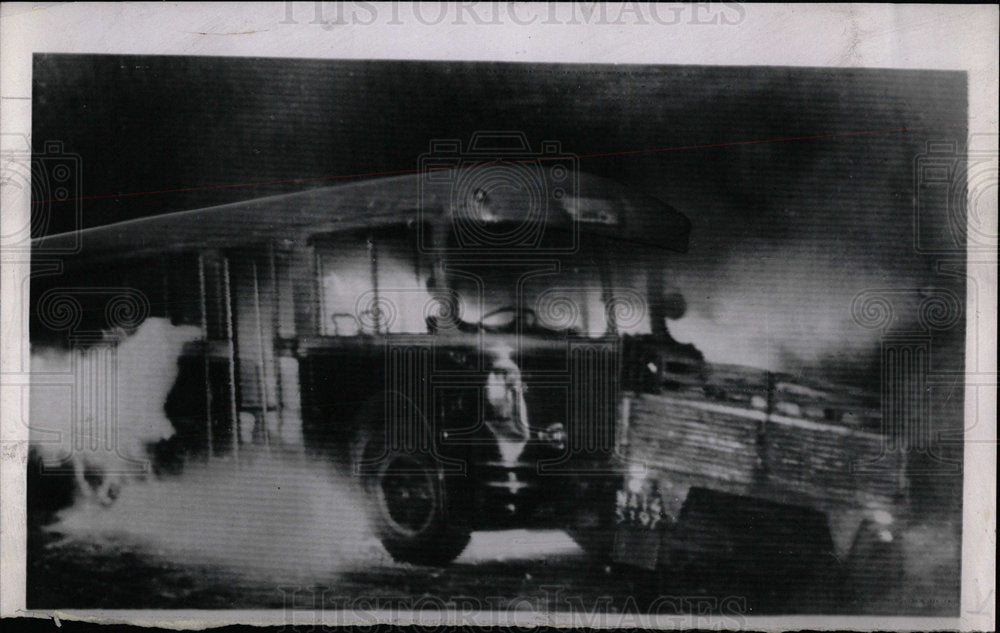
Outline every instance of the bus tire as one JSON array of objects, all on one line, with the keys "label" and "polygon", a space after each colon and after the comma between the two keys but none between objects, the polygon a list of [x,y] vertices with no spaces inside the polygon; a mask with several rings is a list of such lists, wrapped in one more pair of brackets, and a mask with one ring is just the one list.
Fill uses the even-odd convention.
[{"label": "bus tire", "polygon": [[362,484],[368,500],[369,514],[373,529],[387,551],[396,561],[424,565],[440,566],[449,564],[465,549],[471,537],[471,500],[461,498],[462,487],[457,477],[446,477],[440,463],[425,451],[387,448],[382,437],[368,441],[362,466]]}]

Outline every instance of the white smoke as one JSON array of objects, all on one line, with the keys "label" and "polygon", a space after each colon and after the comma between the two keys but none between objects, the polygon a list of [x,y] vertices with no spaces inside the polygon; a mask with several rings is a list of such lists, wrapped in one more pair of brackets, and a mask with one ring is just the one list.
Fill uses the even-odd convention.
[{"label": "white smoke", "polygon": [[332,573],[366,569],[374,565],[392,563],[368,525],[364,498],[358,486],[327,463],[296,454],[272,455],[257,447],[256,452],[241,451],[239,461],[228,458],[205,463],[188,463],[181,475],[152,481],[125,489],[114,505],[109,508],[80,504],[62,512],[57,522],[48,528],[74,540],[118,545],[185,565],[212,564],[252,578],[294,583],[326,577]]},{"label": "white smoke", "polygon": [[149,445],[172,436],[174,429],[162,408],[179,371],[177,361],[186,343],[200,337],[200,329],[190,326],[172,326],[167,318],[147,318],[130,336],[120,331],[106,333],[104,339],[88,346],[68,350],[49,348],[33,349],[31,360],[33,378],[30,397],[30,445],[48,467],[71,461],[77,474],[77,484],[87,492],[82,476],[84,471],[102,476],[106,481],[131,473],[142,473],[148,466],[146,449]]},{"label": "white smoke", "polygon": [[198,327],[171,325],[167,318],[147,318],[131,335],[108,331],[102,340],[77,349],[37,348],[32,353],[31,446],[48,467],[70,462],[78,471],[76,484],[86,499],[93,496],[93,474],[106,482],[131,483],[109,498],[103,485],[95,491],[102,504],[78,503],[62,511],[48,528],[72,540],[133,548],[183,564],[218,563],[231,570],[272,578],[285,577],[292,581],[306,573],[311,577],[388,558],[367,525],[364,500],[356,484],[324,462],[310,460],[298,453],[271,456],[265,449],[244,448],[236,461],[232,456],[206,463],[187,462],[181,474],[160,479],[125,477],[148,466],[147,446],[175,434],[163,407],[178,374],[178,359],[186,343],[201,336]]}]

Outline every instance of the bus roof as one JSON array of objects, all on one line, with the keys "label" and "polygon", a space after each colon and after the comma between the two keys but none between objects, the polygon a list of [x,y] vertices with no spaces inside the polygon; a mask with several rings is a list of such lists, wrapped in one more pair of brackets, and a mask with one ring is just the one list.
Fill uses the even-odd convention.
[{"label": "bus roof", "polygon": [[525,177],[523,168],[508,163],[415,173],[410,175],[366,180],[149,217],[33,239],[33,248],[51,252],[70,252],[87,259],[115,259],[203,249],[240,247],[272,242],[302,243],[319,234],[423,220],[543,222],[680,252],[687,250],[690,220],[665,203],[610,180],[587,174],[568,175],[554,170],[535,170],[543,177]]}]

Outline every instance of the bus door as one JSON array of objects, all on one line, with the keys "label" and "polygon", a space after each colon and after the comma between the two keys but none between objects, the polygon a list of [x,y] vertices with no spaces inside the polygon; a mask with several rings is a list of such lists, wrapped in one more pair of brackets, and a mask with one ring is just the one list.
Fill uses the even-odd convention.
[{"label": "bus door", "polygon": [[269,449],[277,447],[296,449],[301,447],[301,416],[298,392],[298,365],[293,352],[295,332],[294,302],[289,256],[270,246],[229,253],[233,314],[235,369],[240,442],[257,444]]}]

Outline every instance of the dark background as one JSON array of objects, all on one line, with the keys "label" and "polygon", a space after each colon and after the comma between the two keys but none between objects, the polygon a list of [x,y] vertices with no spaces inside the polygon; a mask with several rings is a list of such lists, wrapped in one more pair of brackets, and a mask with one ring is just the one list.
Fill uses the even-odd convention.
[{"label": "dark background", "polygon": [[[665,257],[670,283],[687,297],[688,314],[671,326],[676,338],[699,346],[710,361],[738,363],[850,382],[878,390],[882,331],[863,328],[851,316],[851,302],[860,292],[890,290],[896,303],[896,329],[917,328],[917,304],[935,287],[965,296],[963,235],[950,236],[949,218],[965,213],[942,202],[923,219],[920,230],[936,236],[958,255],[921,254],[916,247],[914,209],[922,158],[929,142],[963,142],[967,134],[966,75],[960,72],[796,68],[706,67],[315,60],[147,56],[35,55],[32,148],[39,154],[47,141],[60,141],[82,160],[82,201],[45,204],[47,218],[33,223],[37,234],[76,229],[75,205],[80,205],[83,227],[337,183],[364,174],[415,170],[432,139],[464,139],[480,129],[522,131],[537,149],[543,140],[560,140],[563,152],[579,155],[582,170],[614,178],[659,197],[689,216],[694,224],[690,253]],[[934,332],[932,371],[963,371],[964,319],[951,328]],[[961,398],[953,399],[934,421],[938,428],[961,428]],[[942,265],[957,266],[957,275],[940,272]]]}]

